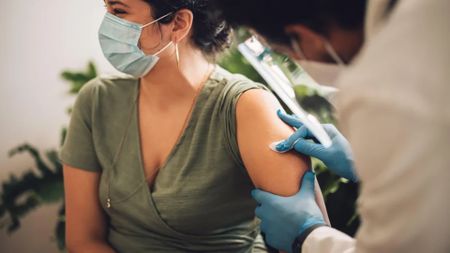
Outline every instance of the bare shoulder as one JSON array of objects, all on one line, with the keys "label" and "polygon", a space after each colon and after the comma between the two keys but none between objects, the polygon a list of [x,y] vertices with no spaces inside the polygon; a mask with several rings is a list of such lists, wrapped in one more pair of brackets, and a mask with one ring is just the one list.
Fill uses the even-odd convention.
[{"label": "bare shoulder", "polygon": [[293,152],[282,154],[277,153],[268,148],[271,143],[284,139],[291,135],[295,131],[278,118],[276,111],[282,108],[273,94],[263,89],[252,89],[243,93],[239,99],[236,106],[237,136],[240,153],[245,166],[256,187],[276,194],[288,196],[297,192],[299,188],[300,180],[304,173],[309,169],[310,163],[309,159]]}]

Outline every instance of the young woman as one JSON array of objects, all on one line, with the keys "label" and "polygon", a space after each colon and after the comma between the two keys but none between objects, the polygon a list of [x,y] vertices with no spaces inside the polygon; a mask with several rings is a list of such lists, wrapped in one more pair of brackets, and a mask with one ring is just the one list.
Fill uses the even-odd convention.
[{"label": "young woman", "polygon": [[[66,241],[69,252],[267,252],[259,232],[259,225],[254,214],[255,203],[249,195],[254,186],[281,195],[291,195],[298,191],[301,177],[309,167],[309,160],[294,154],[277,154],[269,149],[269,144],[292,134],[293,130],[277,118],[276,111],[280,107],[273,95],[263,86],[253,82],[240,75],[231,74],[213,63],[214,55],[226,48],[231,29],[209,8],[207,0],[106,0],[107,12],[99,30],[100,43],[105,56],[115,68],[131,76],[96,78],[82,88],[73,109],[67,137],[59,156],[63,162],[66,205]],[[317,191],[318,202],[323,203],[322,195]]]}]

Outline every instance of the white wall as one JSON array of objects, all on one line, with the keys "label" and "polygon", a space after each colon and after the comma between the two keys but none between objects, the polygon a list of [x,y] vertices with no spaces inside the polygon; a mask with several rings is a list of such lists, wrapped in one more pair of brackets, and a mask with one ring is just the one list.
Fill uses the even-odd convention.
[{"label": "white wall", "polygon": [[[0,182],[6,180],[11,173],[18,175],[34,165],[28,156],[8,158],[7,154],[10,149],[26,142],[37,146],[42,151],[59,147],[60,129],[69,122],[66,109],[75,99],[67,93],[69,85],[59,77],[62,69],[84,69],[88,60],[93,59],[102,73],[113,72],[112,68],[103,57],[97,41],[97,30],[104,13],[103,0],[41,0],[37,1],[21,0],[2,1],[2,13],[0,17],[0,176]],[[54,244],[50,241],[56,222],[56,216],[59,204],[37,210],[25,219],[19,232],[9,236],[0,230],[0,252],[17,252],[22,253],[33,252],[58,252]]]}]

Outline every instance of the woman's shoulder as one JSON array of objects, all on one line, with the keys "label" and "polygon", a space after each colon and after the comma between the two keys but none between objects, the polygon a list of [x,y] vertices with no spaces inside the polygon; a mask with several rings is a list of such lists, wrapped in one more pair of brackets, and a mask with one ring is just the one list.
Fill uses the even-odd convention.
[{"label": "woman's shoulder", "polygon": [[133,78],[128,76],[112,75],[101,75],[89,81],[81,88],[79,92],[79,96],[89,96],[93,98],[100,96],[107,96],[111,97],[118,96],[123,96],[127,94],[136,93],[138,83],[138,79]]},{"label": "woman's shoulder", "polygon": [[248,90],[257,89],[268,91],[270,91],[266,86],[260,83],[256,82],[241,74],[237,73],[233,73],[217,65],[216,69],[212,75],[211,79],[217,81],[221,90],[221,95],[219,101],[227,102],[235,103],[238,97]]},{"label": "woman's shoulder", "polygon": [[214,79],[222,82],[225,86],[234,87],[256,87],[260,88],[267,89],[266,86],[260,83],[254,81],[243,75],[239,73],[233,73],[218,65],[217,65],[215,70],[212,75],[212,79]]},{"label": "woman's shoulder", "polygon": [[90,114],[99,111],[105,112],[101,115],[107,114],[112,111],[117,112],[129,107],[129,106],[136,98],[138,87],[138,79],[134,79],[129,77],[117,76],[106,76],[102,75],[95,78],[83,85],[78,94],[73,109],[75,110],[84,111]]}]

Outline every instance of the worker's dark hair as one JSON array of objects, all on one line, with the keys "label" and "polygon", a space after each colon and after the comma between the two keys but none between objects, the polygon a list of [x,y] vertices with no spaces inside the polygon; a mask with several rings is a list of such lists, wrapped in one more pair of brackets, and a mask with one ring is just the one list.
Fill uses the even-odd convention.
[{"label": "worker's dark hair", "polygon": [[152,14],[155,19],[163,16],[170,12],[174,12],[174,14],[167,17],[159,21],[159,22],[163,24],[171,22],[175,16],[175,12],[181,9],[189,9],[193,14],[192,43],[205,54],[211,56],[221,52],[228,47],[231,41],[231,28],[217,11],[218,10],[212,8],[209,0],[143,0],[152,6]]},{"label": "worker's dark hair", "polygon": [[211,0],[213,5],[220,10],[225,20],[233,26],[246,26],[252,28],[267,39],[272,42],[288,45],[290,42],[290,38],[285,32],[285,26],[292,24],[303,24],[307,26],[318,33],[326,35],[330,24],[335,24],[344,29],[357,29],[363,27],[367,0]]}]

